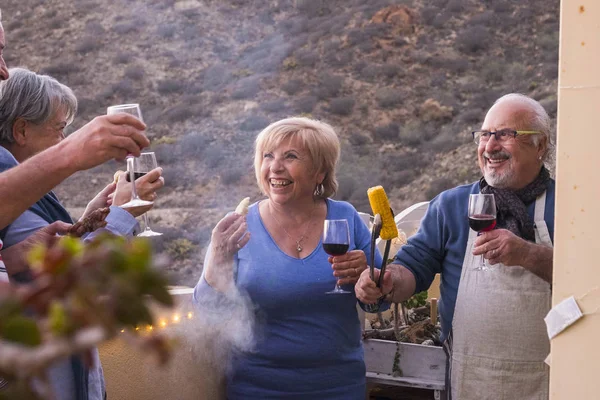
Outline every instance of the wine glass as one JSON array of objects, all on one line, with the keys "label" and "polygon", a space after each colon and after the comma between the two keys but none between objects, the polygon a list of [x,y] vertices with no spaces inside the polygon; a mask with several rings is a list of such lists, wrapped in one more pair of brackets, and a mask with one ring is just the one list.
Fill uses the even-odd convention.
[{"label": "wine glass", "polygon": [[[158,167],[156,159],[154,152],[145,152],[140,154],[140,157],[134,158],[134,176],[136,180],[142,177],[152,170]],[[144,224],[145,228],[143,232],[136,236],[144,237],[159,236],[163,234],[152,230],[149,225],[149,220],[146,211],[143,215]],[[127,181],[130,181],[129,174],[127,177]]]},{"label": "wine glass", "polygon": [[[348,250],[350,243],[349,229],[347,220],[343,219],[341,220],[324,220],[324,227],[322,243],[324,251],[331,256],[337,256],[345,254]],[[325,293],[327,294],[347,294],[351,292],[342,289],[336,280],[335,288],[331,291]]]},{"label": "wine glass", "polygon": [[[139,104],[124,104],[107,107],[107,115],[112,115],[120,113],[127,113],[132,115],[142,121],[143,121]],[[139,198],[134,184],[132,184],[132,197],[130,201],[120,206],[123,208],[128,208],[151,205],[153,202],[145,200]],[[133,155],[129,154],[127,156],[127,170],[130,181],[134,181],[134,159]]]},{"label": "wine glass", "polygon": [[[469,200],[468,216],[470,228],[480,234],[483,232],[492,230],[496,225],[496,208],[495,199],[493,194],[471,194]],[[474,269],[484,271],[490,269],[490,265],[481,254],[480,259],[480,265]]]}]

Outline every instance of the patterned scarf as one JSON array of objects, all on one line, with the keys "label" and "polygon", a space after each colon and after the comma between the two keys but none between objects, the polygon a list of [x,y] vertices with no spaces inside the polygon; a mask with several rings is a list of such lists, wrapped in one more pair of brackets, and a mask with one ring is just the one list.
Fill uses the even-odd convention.
[{"label": "patterned scarf", "polygon": [[530,241],[535,242],[535,238],[534,223],[527,213],[527,204],[529,204],[546,191],[550,176],[549,171],[543,166],[540,173],[533,181],[523,188],[515,191],[507,189],[501,189],[490,186],[483,177],[479,180],[480,192],[484,194],[494,194],[497,210],[497,227],[506,229],[512,232],[518,236]]}]

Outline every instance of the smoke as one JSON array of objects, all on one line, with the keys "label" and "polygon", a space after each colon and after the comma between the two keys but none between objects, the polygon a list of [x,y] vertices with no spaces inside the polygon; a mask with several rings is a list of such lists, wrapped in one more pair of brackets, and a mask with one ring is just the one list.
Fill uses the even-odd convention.
[{"label": "smoke", "polygon": [[255,309],[248,295],[233,285],[225,292],[220,292],[210,287],[204,280],[195,291],[193,300],[188,304],[183,305],[181,315],[185,316],[189,312],[193,313],[193,318],[179,325],[170,332],[183,347],[183,351],[191,353],[193,360],[205,369],[210,368],[213,372],[215,371],[222,377],[230,370],[232,357],[243,352],[251,352],[254,348],[256,336],[255,327]]}]

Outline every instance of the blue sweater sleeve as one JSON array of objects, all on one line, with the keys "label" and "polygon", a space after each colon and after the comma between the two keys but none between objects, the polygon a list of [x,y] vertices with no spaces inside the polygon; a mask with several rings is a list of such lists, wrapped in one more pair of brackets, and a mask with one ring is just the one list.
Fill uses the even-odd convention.
[{"label": "blue sweater sleeve", "polygon": [[132,236],[139,231],[139,225],[135,217],[123,208],[116,206],[111,206],[110,211],[106,219],[107,224],[104,228],[91,232],[84,236],[84,240],[91,240],[98,235],[107,231],[116,235],[125,236]]},{"label": "blue sweater sleeve", "polygon": [[[224,293],[217,290],[210,285],[206,280],[204,274],[204,268],[200,278],[194,289],[192,300],[196,306],[202,308],[203,312],[209,312],[214,311],[218,312],[223,309],[223,306],[229,307],[234,305],[235,303],[231,298]],[[237,253],[234,259],[234,279],[235,281],[238,261]],[[210,256],[210,243],[209,243],[204,262],[205,266]]]},{"label": "blue sweater sleeve", "polygon": [[425,215],[421,222],[420,228],[416,235],[410,238],[407,243],[401,247],[394,260],[393,264],[399,264],[407,268],[414,275],[416,282],[416,286],[415,293],[427,290],[430,286],[434,278],[436,273],[441,273],[445,252],[444,225],[444,216],[440,209],[440,195],[431,202]]}]

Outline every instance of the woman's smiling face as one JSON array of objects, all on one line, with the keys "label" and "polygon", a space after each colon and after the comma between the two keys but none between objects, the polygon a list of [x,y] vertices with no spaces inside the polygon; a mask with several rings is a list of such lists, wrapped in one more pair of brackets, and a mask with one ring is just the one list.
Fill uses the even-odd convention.
[{"label": "woman's smiling face", "polygon": [[264,151],[261,167],[261,175],[265,182],[266,193],[270,200],[278,204],[284,204],[297,201],[305,201],[309,198],[312,198],[316,185],[323,180],[323,174],[314,170],[313,161],[311,155],[299,139],[294,135],[284,140],[274,149]]}]

